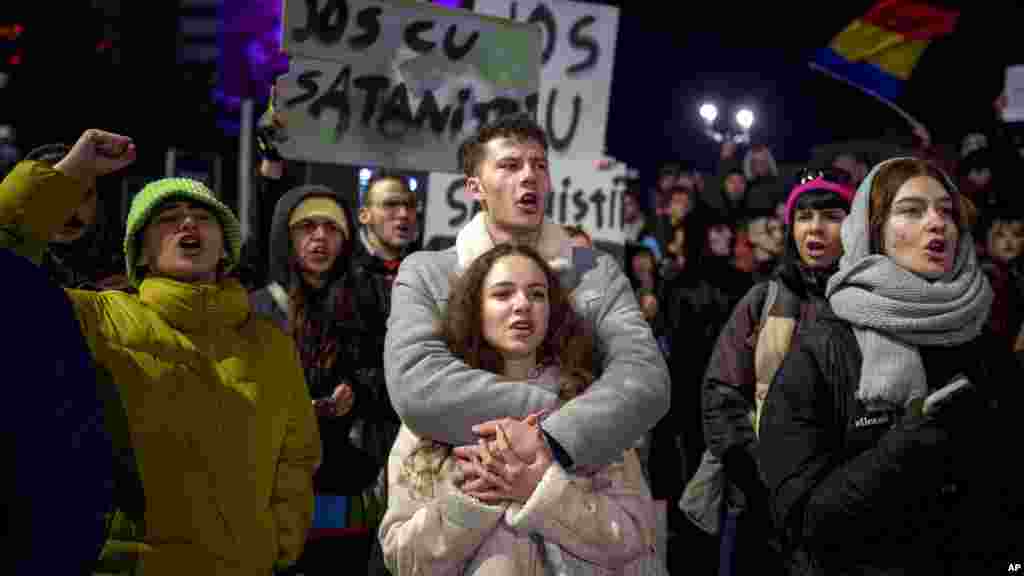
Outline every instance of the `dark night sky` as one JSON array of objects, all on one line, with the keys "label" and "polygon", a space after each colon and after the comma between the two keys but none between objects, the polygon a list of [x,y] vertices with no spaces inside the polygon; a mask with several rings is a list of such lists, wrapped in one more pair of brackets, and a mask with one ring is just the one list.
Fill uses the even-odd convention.
[{"label": "dark night sky", "polygon": [[[634,166],[647,181],[664,160],[684,160],[709,170],[718,150],[700,131],[695,108],[706,94],[728,99],[750,96],[759,115],[754,137],[771,145],[781,161],[803,161],[813,145],[850,137],[877,136],[888,130],[902,131],[903,122],[895,114],[856,91],[807,68],[807,57],[873,4],[872,0],[847,0],[800,7],[786,3],[676,2],[599,2],[621,7],[607,139],[609,152]],[[141,21],[126,32],[137,47],[126,56],[129,64],[101,72],[81,66],[72,42],[83,29],[71,3],[57,2],[65,17],[55,19],[42,1],[34,3],[32,20],[44,31],[34,40],[43,64],[23,71],[22,80],[32,86],[14,118],[27,138],[47,141],[98,123],[123,130],[155,145],[173,138],[184,143],[207,142],[213,123],[196,116],[195,97],[204,95],[204,87],[188,88],[174,68],[174,3],[124,3]],[[992,116],[991,102],[1001,88],[1003,67],[1008,63],[1024,63],[1024,44],[1012,40],[1020,36],[1021,10],[1011,2],[984,2],[964,9],[955,35],[930,47],[912,80],[907,95],[910,107],[932,129],[935,140],[957,140],[965,127],[981,125]],[[1017,54],[1008,52],[1015,43]]]},{"label": "dark night sky", "polygon": [[[806,160],[813,145],[855,137],[877,137],[894,132],[910,132],[898,115],[854,89],[811,70],[806,64],[811,51],[827,44],[832,37],[873,5],[871,0],[816,4],[780,15],[779,3],[762,3],[757,7],[722,2],[723,8],[706,7],[670,15],[666,9],[642,8],[643,4],[603,2],[621,7],[608,135],[609,152],[638,168],[647,181],[661,162],[676,158],[710,170],[717,154],[717,146],[702,134],[696,107],[707,94],[727,100],[752,99],[759,117],[753,137],[772,146],[778,159],[795,163]],[[932,44],[917,69],[902,103],[930,128],[936,141],[956,140],[967,127],[982,126],[992,118],[991,103],[1000,90],[1004,65],[1024,62],[1024,53],[1011,54],[1008,39],[1021,32],[1006,29],[1021,22],[1020,8],[986,1],[983,9],[964,8],[954,36]],[[663,68],[665,62],[675,63],[672,69]],[[650,58],[659,52],[664,58]]]}]

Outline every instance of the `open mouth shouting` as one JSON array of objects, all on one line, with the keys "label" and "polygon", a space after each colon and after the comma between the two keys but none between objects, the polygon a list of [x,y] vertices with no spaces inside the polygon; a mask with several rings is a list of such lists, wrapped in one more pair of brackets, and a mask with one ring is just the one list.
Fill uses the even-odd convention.
[{"label": "open mouth shouting", "polygon": [[178,241],[178,246],[181,253],[187,257],[194,257],[199,255],[202,251],[202,243],[200,238],[197,234],[186,233],[181,236]]},{"label": "open mouth shouting", "polygon": [[531,192],[526,192],[520,196],[516,203],[516,205],[519,209],[528,214],[538,214],[541,208],[539,200],[540,199],[538,194]]},{"label": "open mouth shouting", "polygon": [[310,259],[317,262],[324,262],[328,260],[330,255],[326,245],[319,243],[310,246],[307,252]]},{"label": "open mouth shouting", "polygon": [[528,338],[534,333],[534,326],[532,322],[524,319],[525,320],[517,320],[510,325],[510,330],[514,338]]},{"label": "open mouth shouting", "polygon": [[813,258],[819,258],[825,255],[826,253],[827,246],[825,242],[817,239],[810,239],[806,241],[805,246],[807,255]]},{"label": "open mouth shouting", "polygon": [[394,227],[395,234],[400,238],[406,239],[413,235],[414,227],[407,223],[397,223]]},{"label": "open mouth shouting", "polygon": [[938,263],[944,263],[947,257],[947,244],[944,240],[938,239],[933,239],[926,244],[925,253],[929,260]]},{"label": "open mouth shouting", "polygon": [[73,216],[64,223],[62,227],[64,232],[77,232],[81,230],[85,227],[85,223],[80,219],[76,216]]}]

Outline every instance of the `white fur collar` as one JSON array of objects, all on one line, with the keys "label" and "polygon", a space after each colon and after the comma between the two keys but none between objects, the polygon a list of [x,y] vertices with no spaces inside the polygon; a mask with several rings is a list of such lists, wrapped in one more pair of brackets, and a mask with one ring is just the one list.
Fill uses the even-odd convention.
[{"label": "white fur collar", "polygon": [[[457,233],[455,246],[458,257],[459,271],[464,270],[478,257],[492,248],[494,244],[486,228],[486,213],[481,211]],[[570,239],[561,226],[545,218],[543,222],[540,237],[536,248],[539,253],[557,273],[571,267],[572,244]]]}]

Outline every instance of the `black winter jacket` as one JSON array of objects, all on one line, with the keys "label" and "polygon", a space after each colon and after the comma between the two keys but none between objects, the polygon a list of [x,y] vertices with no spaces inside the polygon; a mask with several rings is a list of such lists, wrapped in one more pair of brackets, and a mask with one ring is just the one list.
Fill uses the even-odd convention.
[{"label": "black winter jacket", "polygon": [[790,574],[979,574],[1003,562],[1019,531],[1004,524],[1015,500],[1008,490],[1015,482],[996,452],[985,449],[1009,439],[1004,391],[1021,383],[1012,359],[992,345],[992,337],[987,333],[962,346],[920,348],[930,389],[940,388],[962,371],[977,389],[956,401],[943,419],[924,421],[895,412],[869,412],[855,396],[863,359],[851,327],[825,307],[814,322],[808,323],[777,374],[767,398],[760,426],[759,467],[772,499],[772,515],[791,563]]}]

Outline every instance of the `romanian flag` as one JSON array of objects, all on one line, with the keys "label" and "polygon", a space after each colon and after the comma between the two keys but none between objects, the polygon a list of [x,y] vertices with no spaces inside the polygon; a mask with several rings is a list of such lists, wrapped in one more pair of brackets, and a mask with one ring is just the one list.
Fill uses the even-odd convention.
[{"label": "romanian flag", "polygon": [[832,40],[829,46],[816,51],[811,67],[850,84],[890,105],[914,123],[916,123],[894,104],[925,50],[933,40],[952,33],[960,12],[920,2],[901,0],[881,0],[866,14],[850,24]]}]

